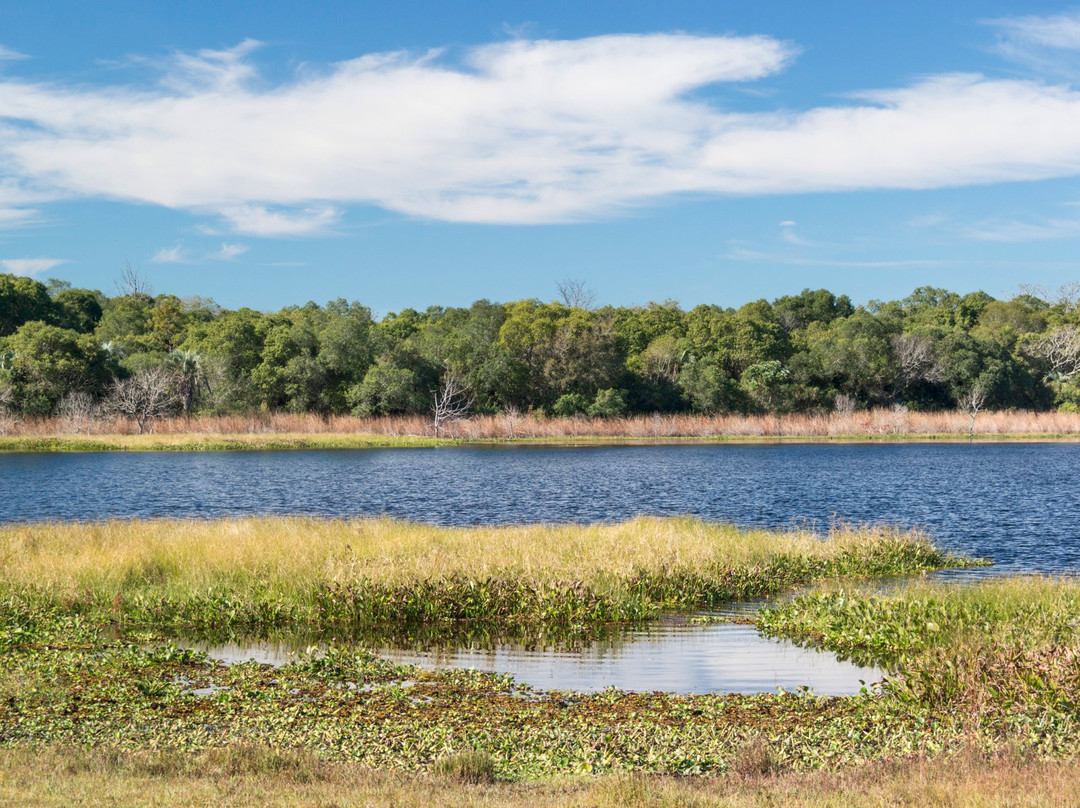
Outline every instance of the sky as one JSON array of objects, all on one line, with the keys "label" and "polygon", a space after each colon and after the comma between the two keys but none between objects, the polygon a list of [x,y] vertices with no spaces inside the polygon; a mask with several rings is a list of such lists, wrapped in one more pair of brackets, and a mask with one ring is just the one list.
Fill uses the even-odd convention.
[{"label": "sky", "polygon": [[407,307],[464,306],[475,300],[557,299],[560,282],[572,278],[594,291],[598,304],[641,305],[656,301],[732,306],[823,287],[861,303],[903,297],[923,284],[1008,298],[1025,283],[1051,291],[1080,277],[1080,6],[1035,2],[775,0],[535,2],[189,2],[0,0],[0,271],[115,292],[122,267],[129,264],[160,293],[212,298],[225,307],[267,310],[345,297],[383,314]]}]

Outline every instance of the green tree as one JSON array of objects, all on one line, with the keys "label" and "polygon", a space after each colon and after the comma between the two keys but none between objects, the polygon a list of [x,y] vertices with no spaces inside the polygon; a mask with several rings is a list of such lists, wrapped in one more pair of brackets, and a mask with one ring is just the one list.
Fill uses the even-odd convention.
[{"label": "green tree", "polygon": [[50,414],[60,400],[69,392],[85,392],[94,396],[99,395],[116,370],[93,337],[46,324],[40,321],[32,321],[23,324],[13,335],[4,339],[0,351],[6,355],[5,372],[16,405],[26,414],[41,416]]},{"label": "green tree", "polygon": [[52,319],[54,304],[45,285],[30,278],[0,273],[0,338],[12,334],[25,323],[35,321],[48,321]]}]

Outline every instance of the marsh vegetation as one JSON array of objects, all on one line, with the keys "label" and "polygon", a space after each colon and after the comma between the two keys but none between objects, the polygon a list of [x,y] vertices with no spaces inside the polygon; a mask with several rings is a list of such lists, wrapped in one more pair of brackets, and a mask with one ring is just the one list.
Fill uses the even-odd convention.
[{"label": "marsh vegetation", "polygon": [[[854,803],[843,792],[857,787],[884,803],[901,791],[915,804],[952,804],[959,793],[975,806],[1000,787],[1033,804],[1074,794],[1080,698],[1080,584],[1064,579],[1014,578],[960,588],[926,580],[877,590],[874,580],[966,563],[935,550],[922,536],[889,529],[839,528],[826,538],[807,531],[747,531],[690,519],[642,519],[612,525],[439,528],[387,520],[246,519],[209,522],[173,521],[11,525],[0,529],[0,786],[44,805],[54,797],[72,803],[106,793],[135,804],[183,792],[193,804],[207,803],[217,783],[221,805],[271,791],[278,805],[435,800],[445,803],[600,805],[628,803],[724,805]],[[530,632],[588,631],[614,620],[647,620],[662,610],[782,591],[813,580],[824,586],[757,615],[761,630],[888,663],[890,678],[854,697],[829,698],[801,692],[751,695],[537,691],[500,674],[425,669],[388,662],[354,645],[331,645],[281,666],[218,663],[169,640],[174,630],[259,632],[304,627],[318,631],[365,623],[391,632],[414,619],[443,626],[449,636],[469,624]],[[704,777],[690,782],[664,778],[688,773]]]}]

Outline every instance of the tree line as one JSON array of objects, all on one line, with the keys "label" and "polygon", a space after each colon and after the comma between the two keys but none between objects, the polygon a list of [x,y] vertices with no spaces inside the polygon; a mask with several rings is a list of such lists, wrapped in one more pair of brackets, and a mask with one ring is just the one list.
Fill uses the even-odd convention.
[{"label": "tree line", "polygon": [[466,308],[431,306],[422,312],[409,308],[377,318],[368,307],[341,299],[265,313],[246,308],[226,310],[207,298],[153,294],[135,273],[127,272],[114,296],[64,283],[0,274],[0,409],[22,418],[107,410],[142,421],[170,413],[226,414],[259,411],[362,415],[431,414],[440,403],[477,412],[532,411],[557,416],[617,416],[636,413],[819,412],[891,405],[923,410],[981,407],[1080,411],[1080,315],[1076,285],[1051,294],[1029,288],[1004,301],[980,291],[965,295],[923,286],[904,299],[857,305],[822,288],[733,308],[704,304],[685,310],[673,301],[631,307],[593,306],[593,296],[576,283],[560,285],[563,301],[476,302]]}]

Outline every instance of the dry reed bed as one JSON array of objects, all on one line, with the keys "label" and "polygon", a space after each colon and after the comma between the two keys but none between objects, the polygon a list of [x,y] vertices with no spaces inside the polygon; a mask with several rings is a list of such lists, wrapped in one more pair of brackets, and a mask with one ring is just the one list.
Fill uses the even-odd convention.
[{"label": "dry reed bed", "polygon": [[[740,437],[787,437],[798,438],[925,435],[967,435],[972,426],[971,416],[963,411],[919,412],[884,408],[846,413],[773,415],[643,415],[620,418],[550,418],[529,414],[478,415],[445,426],[445,436],[462,440],[549,439],[584,437],[630,438],[634,439]],[[425,416],[389,416],[377,418],[262,413],[246,415],[171,418],[154,422],[153,429],[156,435],[292,435],[365,434],[389,436],[432,436],[431,419]],[[982,412],[974,419],[974,435],[1080,436],[1080,413],[1011,411]],[[4,427],[4,434],[21,437],[61,436],[66,434],[125,435],[137,432],[133,421],[107,418],[77,425],[60,418],[15,420]]]}]

